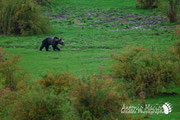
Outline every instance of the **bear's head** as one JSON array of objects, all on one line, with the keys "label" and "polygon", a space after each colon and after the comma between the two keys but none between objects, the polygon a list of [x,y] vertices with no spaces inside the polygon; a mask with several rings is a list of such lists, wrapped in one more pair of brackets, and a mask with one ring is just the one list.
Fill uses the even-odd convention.
[{"label": "bear's head", "polygon": [[62,44],[60,45],[65,46],[65,44],[64,39],[59,39],[59,44]]},{"label": "bear's head", "polygon": [[61,39],[57,38],[59,37],[54,37],[54,40],[63,46],[65,46],[65,44],[64,39],[59,38]]}]

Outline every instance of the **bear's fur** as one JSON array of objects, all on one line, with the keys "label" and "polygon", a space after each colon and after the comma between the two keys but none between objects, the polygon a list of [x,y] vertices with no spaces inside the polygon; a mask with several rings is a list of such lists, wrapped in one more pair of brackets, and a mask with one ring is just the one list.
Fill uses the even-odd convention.
[{"label": "bear's fur", "polygon": [[54,52],[56,50],[60,51],[60,48],[57,47],[58,44],[61,44],[63,47],[65,45],[64,40],[65,39],[60,39],[57,37],[49,37],[45,38],[42,42],[40,49],[40,52],[45,46],[46,51],[48,51],[49,47],[49,45],[52,45]]}]

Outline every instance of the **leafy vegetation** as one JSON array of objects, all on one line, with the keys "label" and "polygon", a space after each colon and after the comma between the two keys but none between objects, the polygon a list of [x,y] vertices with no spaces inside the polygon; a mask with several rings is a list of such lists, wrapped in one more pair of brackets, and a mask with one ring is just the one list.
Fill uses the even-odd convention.
[{"label": "leafy vegetation", "polygon": [[125,49],[127,50],[121,52],[121,55],[112,55],[112,58],[116,60],[117,62],[116,64],[112,66],[112,71],[114,75],[114,77],[118,78],[123,81],[123,83],[127,84],[127,90],[129,90],[130,94],[130,96],[139,96],[139,93],[144,92],[147,97],[159,94],[163,89],[168,89],[173,87],[175,87],[171,85],[178,85],[180,79],[178,61],[171,61],[171,59],[166,56],[164,59],[163,56],[159,54],[154,54],[150,52],[149,52],[143,48],[131,48],[130,46],[129,50]]},{"label": "leafy vegetation", "polygon": [[71,97],[74,98],[72,102],[74,106],[80,115],[81,119],[85,120],[88,119],[92,120],[105,119],[111,120],[115,119],[124,120],[128,119],[128,116],[125,114],[121,114],[121,109],[123,105],[123,104],[127,104],[128,98],[123,90],[122,86],[116,84],[111,78],[107,76],[103,76],[97,77],[98,76],[94,76],[87,79],[83,79],[81,82],[80,80],[77,86],[74,86],[74,88],[71,93]]},{"label": "leafy vegetation", "polygon": [[48,24],[48,20],[47,18],[42,16],[41,13],[41,12],[38,6],[29,0],[3,0],[1,1],[0,2],[0,33],[2,34],[11,35],[9,34],[26,35],[30,35],[48,33],[50,28],[50,27]]},{"label": "leafy vegetation", "polygon": [[3,51],[1,47],[0,50],[1,50],[0,55],[0,82],[2,86],[3,84],[3,87],[8,88],[12,90],[17,90],[18,88],[18,84],[26,79],[27,79],[26,76],[25,72],[21,72],[23,71],[19,68],[18,63],[20,60],[19,56],[16,55],[9,57],[8,54]]},{"label": "leafy vegetation", "polygon": [[39,90],[33,89],[35,90],[30,90],[30,91],[26,93],[22,96],[16,102],[13,107],[12,113],[9,114],[12,115],[13,119],[17,120],[21,119],[32,120],[42,120],[40,119],[46,120],[50,120],[48,119],[54,120],[61,119],[62,117],[63,112],[61,110],[62,100],[61,96],[57,96],[53,94],[43,92],[42,90],[38,89]]},{"label": "leafy vegetation", "polygon": [[149,9],[156,8],[157,8],[159,3],[159,0],[136,0],[136,7],[139,8],[148,9],[151,8]]},{"label": "leafy vegetation", "polygon": [[40,5],[45,6],[51,4],[52,0],[33,0],[35,3]]},{"label": "leafy vegetation", "polygon": [[177,22],[180,16],[180,11],[179,13],[180,9],[180,4],[179,0],[162,0],[160,5],[160,9],[163,15],[167,16],[169,19],[169,21],[173,23],[173,22]]},{"label": "leafy vegetation", "polygon": [[77,79],[76,77],[69,73],[63,73],[61,74],[47,74],[43,75],[41,81],[40,79],[40,83],[45,89],[50,88],[55,90],[57,94],[61,93],[62,92],[66,92],[70,90],[75,83],[76,83]]}]

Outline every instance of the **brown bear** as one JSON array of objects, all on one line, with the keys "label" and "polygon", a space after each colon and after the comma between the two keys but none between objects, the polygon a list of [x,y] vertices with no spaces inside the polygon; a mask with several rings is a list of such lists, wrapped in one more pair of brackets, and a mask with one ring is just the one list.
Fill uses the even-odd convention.
[{"label": "brown bear", "polygon": [[64,39],[60,39],[57,37],[48,37],[46,38],[42,41],[42,43],[40,48],[40,52],[45,46],[46,51],[48,51],[49,47],[49,45],[52,45],[54,52],[56,50],[60,51],[60,48],[57,47],[58,44],[61,44],[63,47],[65,44]]}]

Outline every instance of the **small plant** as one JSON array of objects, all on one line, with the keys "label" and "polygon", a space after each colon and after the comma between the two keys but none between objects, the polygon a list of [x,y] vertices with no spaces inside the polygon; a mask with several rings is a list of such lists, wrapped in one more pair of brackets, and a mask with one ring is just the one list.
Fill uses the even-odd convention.
[{"label": "small plant", "polygon": [[72,99],[72,103],[75,108],[79,114],[81,119],[85,120],[90,119],[88,120],[105,119],[110,119],[108,120],[115,119],[123,120],[127,119],[127,115],[125,114],[121,114],[121,109],[123,104],[127,103],[128,99],[123,90],[122,86],[121,86],[114,82],[111,78],[107,76],[101,77],[94,76],[89,79],[85,79],[81,81],[80,80],[76,86],[74,86],[74,87],[70,95],[70,96]]},{"label": "small plant", "polygon": [[136,0],[136,7],[139,8],[148,9],[157,8],[159,4],[159,0]]},{"label": "small plant", "polygon": [[43,75],[41,81],[40,79],[40,84],[45,88],[50,88],[55,90],[57,94],[61,93],[62,92],[66,92],[70,90],[72,86],[76,83],[77,79],[75,76],[69,73],[62,73],[60,74],[47,74]]},{"label": "small plant", "polygon": [[117,78],[122,81],[126,86],[127,90],[129,94],[135,96],[139,96],[139,93],[143,92],[147,97],[159,94],[160,93],[162,89],[166,89],[171,88],[174,84],[178,83],[180,77],[179,74],[178,65],[178,61],[173,61],[168,57],[170,56],[163,57],[162,55],[156,54],[149,52],[143,48],[137,48],[129,47],[128,50],[122,51],[121,55],[116,55],[112,54],[112,58],[117,62],[113,65],[111,69],[114,77]]},{"label": "small plant", "polygon": [[3,34],[9,35],[10,34],[24,35],[28,35],[39,34],[48,33],[50,28],[49,23],[47,18],[42,16],[40,10],[40,8],[30,0],[1,0],[0,3],[0,33]]}]

